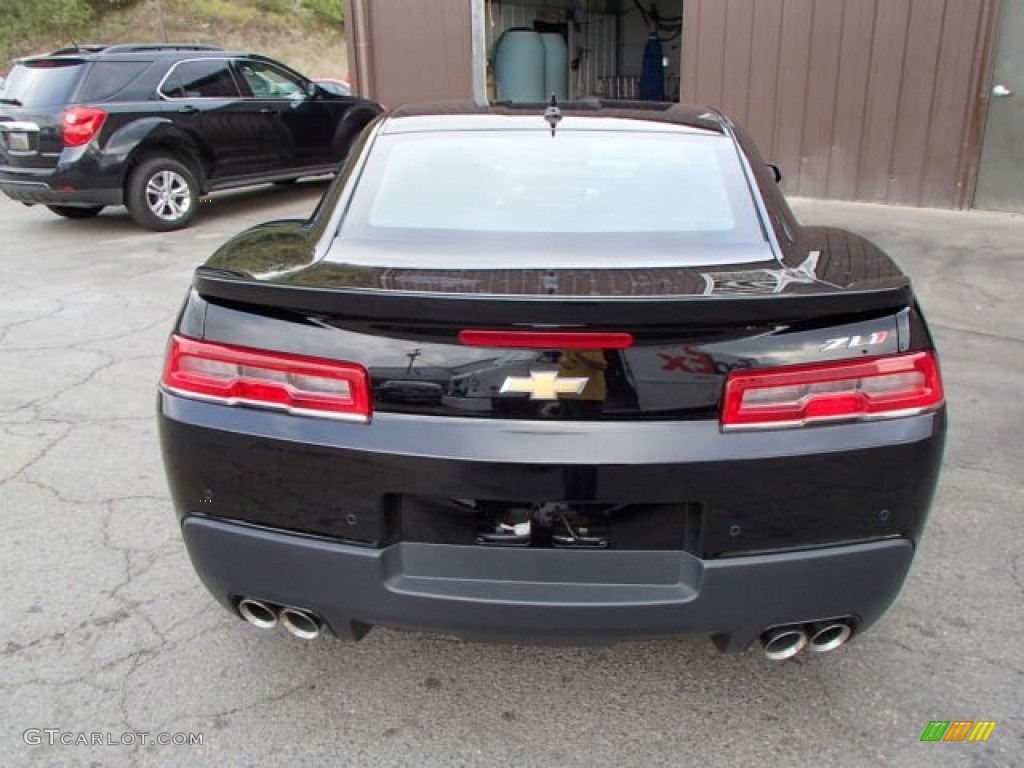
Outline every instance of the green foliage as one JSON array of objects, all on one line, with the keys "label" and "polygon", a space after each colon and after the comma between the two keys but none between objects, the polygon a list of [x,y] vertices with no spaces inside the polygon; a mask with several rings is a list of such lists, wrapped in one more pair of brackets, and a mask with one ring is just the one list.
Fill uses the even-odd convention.
[{"label": "green foliage", "polygon": [[293,0],[249,0],[249,5],[261,10],[282,14],[286,14],[295,10],[297,3]]},{"label": "green foliage", "polygon": [[307,12],[311,13],[324,20],[340,24],[344,19],[344,0],[248,0],[248,5],[285,16],[292,14]]},{"label": "green foliage", "polygon": [[4,25],[4,34],[32,34],[55,27],[68,28],[84,24],[93,18],[93,11],[90,5],[80,0],[35,0],[35,2],[17,4],[7,12],[9,25]]},{"label": "green foliage", "polygon": [[97,15],[101,15],[106,12],[113,10],[121,9],[136,4],[142,0],[84,0],[95,11]]},{"label": "green foliage", "polygon": [[[98,30],[112,28],[105,20],[116,21],[123,14],[117,13],[139,5],[139,11],[155,9],[155,0],[19,0],[8,2],[0,0],[5,9],[0,12],[0,73],[7,71],[9,59],[17,56],[45,51],[75,41],[96,43],[106,41]],[[298,28],[315,25],[323,32],[336,28],[339,34],[344,21],[344,0],[161,0],[168,17],[190,20],[198,27],[217,30],[242,26],[263,18],[274,24],[291,22]],[[140,40],[150,39],[151,35],[136,35]],[[193,39],[194,34],[179,37]]]},{"label": "green foliage", "polygon": [[302,0],[302,4],[317,15],[328,21],[340,24],[344,22],[344,5],[343,0]]},{"label": "green foliage", "polygon": [[[4,54],[5,60],[8,56],[26,52],[20,49],[22,41],[49,34],[68,39],[94,18],[93,8],[83,0],[31,0],[33,1],[14,4],[11,8],[3,12],[6,17],[0,27],[0,54]],[[6,61],[0,61],[0,71],[6,69]]]}]

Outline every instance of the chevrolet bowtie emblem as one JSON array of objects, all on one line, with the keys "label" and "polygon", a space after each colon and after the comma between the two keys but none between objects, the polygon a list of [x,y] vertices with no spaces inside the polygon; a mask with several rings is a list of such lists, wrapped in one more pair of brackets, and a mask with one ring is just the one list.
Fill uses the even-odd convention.
[{"label": "chevrolet bowtie emblem", "polygon": [[520,393],[529,394],[531,400],[555,400],[560,395],[580,395],[588,382],[588,378],[562,378],[554,371],[535,372],[531,370],[529,378],[512,376],[507,377],[501,388],[500,393]]}]

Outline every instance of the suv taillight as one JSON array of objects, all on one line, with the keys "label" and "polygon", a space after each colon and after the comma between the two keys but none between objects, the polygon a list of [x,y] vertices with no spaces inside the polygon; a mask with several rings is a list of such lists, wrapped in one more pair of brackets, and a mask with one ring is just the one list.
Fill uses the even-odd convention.
[{"label": "suv taillight", "polygon": [[62,116],[63,139],[65,147],[78,147],[86,145],[99,133],[107,117],[107,112],[101,109],[90,107],[72,107],[65,110]]},{"label": "suv taillight", "polygon": [[363,422],[369,422],[372,410],[368,372],[362,366],[318,358],[304,357],[193,340],[175,335],[171,337],[161,383],[164,388],[173,393],[229,405],[247,405],[282,410],[301,415],[318,416]]},{"label": "suv taillight", "polygon": [[735,372],[729,375],[726,386],[721,422],[724,429],[797,426],[828,421],[902,416],[937,407],[943,403],[944,395],[937,361],[933,352],[919,352],[905,355],[772,369]]}]

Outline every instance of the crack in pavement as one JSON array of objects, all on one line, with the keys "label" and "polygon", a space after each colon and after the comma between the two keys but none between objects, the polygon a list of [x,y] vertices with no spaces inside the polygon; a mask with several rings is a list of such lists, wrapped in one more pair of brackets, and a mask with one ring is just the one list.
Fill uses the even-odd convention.
[{"label": "crack in pavement", "polygon": [[74,429],[76,425],[69,425],[63,433],[46,444],[34,455],[13,472],[0,479],[0,488],[16,479],[26,483],[49,491],[61,501],[72,505],[78,502],[65,498],[57,489],[46,486],[33,480],[25,475],[33,466],[42,461],[70,435]]},{"label": "crack in pavement", "polygon": [[1024,553],[1019,553],[1011,557],[1010,562],[1010,575],[1012,580],[1019,591],[1024,595],[1024,577],[1021,573],[1021,563],[1024,562]]},{"label": "crack in pavement", "polygon": [[1002,342],[1024,343],[1024,338],[964,327],[960,326],[956,326],[941,322],[937,322],[933,320],[929,324],[932,328],[964,334]]},{"label": "crack in pavement", "polygon": [[96,355],[105,358],[103,362],[91,370],[82,378],[59,388],[56,392],[48,395],[41,396],[0,415],[6,420],[26,410],[34,411],[33,416],[39,416],[38,409],[45,407],[60,397],[76,388],[87,385],[98,375],[119,362],[108,354],[93,350],[87,350],[88,354]]},{"label": "crack in pavement", "polygon": [[946,460],[943,465],[949,469],[953,469],[971,473],[989,474],[1002,479],[1014,482],[1017,480],[1004,472],[992,468],[968,464],[960,461],[952,461]]},{"label": "crack in pavement", "polygon": [[158,732],[167,732],[175,723],[184,720],[221,720],[242,712],[252,711],[268,705],[279,703],[288,699],[300,692],[308,690],[311,684],[308,678],[303,680],[281,692],[262,697],[252,702],[239,706],[210,712],[180,713],[160,723],[158,727]]},{"label": "crack in pavement", "polygon": [[42,321],[57,316],[65,310],[65,305],[59,298],[50,300],[56,303],[56,308],[41,315],[7,323],[0,324],[0,346],[2,346],[4,341],[10,330],[22,326]]},{"label": "crack in pavement", "polygon": [[[0,352],[4,353],[21,352],[46,352],[63,351],[71,349],[94,353],[109,356],[109,352],[96,349],[92,347],[99,344],[108,345],[112,342],[120,341],[129,337],[147,332],[161,325],[165,325],[169,332],[173,322],[177,315],[177,311],[170,313],[165,312],[161,316],[141,326],[112,335],[104,336],[100,335],[90,338],[88,342],[81,343],[35,346],[5,346]],[[114,362],[121,362],[132,358],[121,358]]]}]

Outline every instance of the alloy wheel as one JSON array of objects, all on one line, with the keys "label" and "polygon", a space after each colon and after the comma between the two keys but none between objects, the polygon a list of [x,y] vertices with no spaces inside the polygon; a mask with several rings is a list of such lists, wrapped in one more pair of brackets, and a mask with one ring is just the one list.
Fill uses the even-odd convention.
[{"label": "alloy wheel", "polygon": [[147,183],[145,193],[146,204],[154,215],[165,221],[176,221],[187,215],[192,205],[192,197],[188,182],[184,177],[172,170],[161,170],[151,176]]}]

